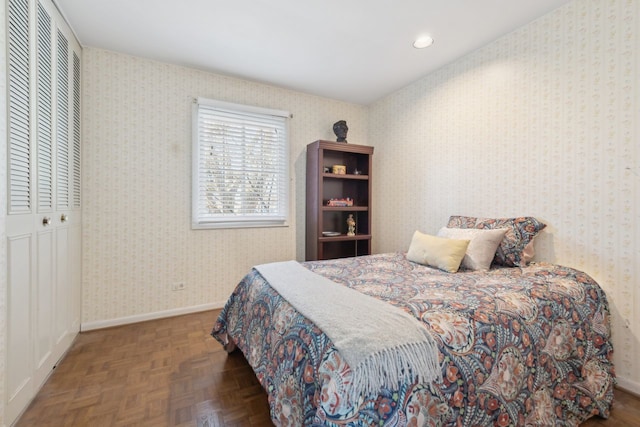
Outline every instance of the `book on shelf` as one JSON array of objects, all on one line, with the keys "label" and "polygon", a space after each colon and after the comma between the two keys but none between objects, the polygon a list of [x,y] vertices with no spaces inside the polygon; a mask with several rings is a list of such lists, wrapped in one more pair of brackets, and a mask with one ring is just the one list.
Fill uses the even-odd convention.
[{"label": "book on shelf", "polygon": [[341,199],[331,199],[327,202],[327,206],[332,207],[352,207],[353,205],[353,199],[349,198],[343,198]]}]

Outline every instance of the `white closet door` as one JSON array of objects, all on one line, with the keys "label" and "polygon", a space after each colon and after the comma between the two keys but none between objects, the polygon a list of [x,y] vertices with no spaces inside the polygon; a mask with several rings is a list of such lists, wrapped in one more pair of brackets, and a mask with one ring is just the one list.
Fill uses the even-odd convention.
[{"label": "white closet door", "polygon": [[33,190],[33,161],[31,115],[32,95],[31,69],[32,65],[31,2],[27,0],[8,0],[7,7],[8,23],[7,27],[8,53],[8,147],[9,193],[7,223],[8,280],[7,317],[7,372],[5,389],[7,421],[9,425],[31,399],[34,390],[33,367],[33,354],[34,348],[32,295],[36,275],[34,262],[36,245],[34,220],[35,216]]},{"label": "white closet door", "polygon": [[81,158],[80,111],[80,46],[50,0],[7,0],[9,58],[8,73],[9,199],[7,216],[8,280],[8,324],[6,398],[6,420],[9,426],[28,404],[79,331],[80,313],[81,247],[80,164]]},{"label": "white closet door", "polygon": [[58,353],[66,349],[65,341],[73,334],[79,330],[80,322],[80,255],[81,237],[80,184],[80,79],[79,48],[72,34],[59,27],[56,32],[56,115],[55,149],[56,153],[56,211],[55,215],[56,243],[56,290],[55,294],[56,308],[53,320],[55,344],[59,349]]},{"label": "white closet door", "polygon": [[57,307],[52,303],[55,292],[55,257],[56,233],[53,214],[54,193],[53,180],[55,163],[53,133],[53,80],[52,17],[40,1],[36,6],[36,109],[35,123],[36,127],[36,184],[37,209],[36,222],[38,217],[42,218],[42,227],[37,223],[36,232],[37,252],[34,261],[37,266],[36,289],[34,296],[35,310],[35,348],[34,359],[36,374],[35,381],[37,385],[44,380],[55,362],[51,361],[53,345],[52,324]]}]

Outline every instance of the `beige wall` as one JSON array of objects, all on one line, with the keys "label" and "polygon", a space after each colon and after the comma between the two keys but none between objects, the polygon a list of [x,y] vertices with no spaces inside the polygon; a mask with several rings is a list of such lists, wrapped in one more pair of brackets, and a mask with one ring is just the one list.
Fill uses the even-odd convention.
[{"label": "beige wall", "polygon": [[[350,127],[349,142],[366,144],[367,126],[366,108],[242,80],[91,48],[83,50],[83,137],[83,328],[101,326],[104,322],[136,320],[151,313],[164,314],[173,310],[205,304],[223,305],[237,283],[252,266],[264,262],[304,257],[305,173],[306,145],[318,139],[335,139],[331,124],[340,119],[346,119]],[[193,99],[199,96],[289,111],[295,116],[290,122],[292,204],[290,226],[286,228],[260,228],[225,230],[191,230],[191,108]],[[184,281],[188,285],[185,291],[170,291],[170,284],[176,281]]]},{"label": "beige wall", "polygon": [[639,48],[640,2],[633,0],[577,0],[449,65],[372,105],[369,114],[369,144],[376,146],[374,196],[374,248],[379,252],[406,250],[414,229],[435,234],[452,214],[497,217],[531,214],[549,225],[537,241],[538,259],[580,268],[596,279],[606,291],[612,307],[616,366],[621,385],[640,393],[640,303],[640,194],[640,143],[638,130],[640,98]]}]

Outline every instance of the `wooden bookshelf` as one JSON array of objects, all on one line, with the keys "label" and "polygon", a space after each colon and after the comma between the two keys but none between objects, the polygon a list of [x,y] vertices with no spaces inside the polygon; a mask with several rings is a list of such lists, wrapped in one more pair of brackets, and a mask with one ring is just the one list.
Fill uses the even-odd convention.
[{"label": "wooden bookshelf", "polygon": [[[319,140],[307,145],[306,202],[306,260],[318,260],[367,255],[371,253],[371,203],[372,163],[373,147],[346,143]],[[352,200],[353,206],[327,206],[330,199],[348,199]],[[355,220],[355,235],[348,236],[347,218],[351,214]],[[346,166],[346,174],[340,174],[332,172],[334,165]],[[325,236],[323,232],[339,233],[339,235]]]}]

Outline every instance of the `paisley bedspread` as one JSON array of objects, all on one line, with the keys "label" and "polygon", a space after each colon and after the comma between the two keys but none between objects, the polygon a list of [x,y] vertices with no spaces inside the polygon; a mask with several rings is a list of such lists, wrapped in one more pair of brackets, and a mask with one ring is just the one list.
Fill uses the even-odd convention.
[{"label": "paisley bedspread", "polygon": [[348,401],[351,371],[326,335],[275,292],[255,269],[248,273],[238,285],[216,321],[212,336],[225,345],[231,338],[243,353],[268,394],[272,420],[278,426],[575,426],[593,415],[608,418],[615,380],[610,339],[609,310],[604,292],[587,274],[570,268],[548,264],[533,264],[524,268],[496,268],[487,272],[463,271],[451,274],[407,261],[403,253],[395,253],[303,263],[307,268],[334,281],[399,307],[422,321],[438,343],[443,381],[431,384],[407,383],[352,401]]}]

